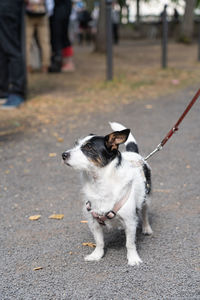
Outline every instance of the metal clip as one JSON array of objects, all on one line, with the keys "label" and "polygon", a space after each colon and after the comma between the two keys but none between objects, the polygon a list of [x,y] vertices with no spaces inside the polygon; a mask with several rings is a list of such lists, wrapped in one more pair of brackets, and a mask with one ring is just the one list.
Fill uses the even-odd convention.
[{"label": "metal clip", "polygon": [[157,152],[161,150],[163,148],[161,143],[155,148],[156,149],[152,151],[149,155],[144,158],[145,162],[147,160]]}]

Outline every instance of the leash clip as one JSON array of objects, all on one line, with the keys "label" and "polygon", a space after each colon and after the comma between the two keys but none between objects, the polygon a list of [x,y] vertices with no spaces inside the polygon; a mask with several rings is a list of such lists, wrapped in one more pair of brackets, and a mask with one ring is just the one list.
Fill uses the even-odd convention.
[{"label": "leash clip", "polygon": [[161,142],[155,149],[155,150],[152,151],[148,156],[144,158],[145,162],[147,160],[157,152],[161,150],[162,150],[163,147]]}]

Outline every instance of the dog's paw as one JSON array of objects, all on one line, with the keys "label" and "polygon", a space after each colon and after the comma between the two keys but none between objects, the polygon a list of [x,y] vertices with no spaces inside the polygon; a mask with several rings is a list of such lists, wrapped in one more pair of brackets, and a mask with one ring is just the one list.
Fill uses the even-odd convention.
[{"label": "dog's paw", "polygon": [[142,264],[142,261],[137,253],[133,253],[135,254],[129,254],[127,258],[128,258],[128,265],[132,266],[139,265],[141,262]]},{"label": "dog's paw", "polygon": [[153,230],[152,230],[150,225],[146,226],[142,228],[142,233],[145,235],[152,235],[153,234]]},{"label": "dog's paw", "polygon": [[98,261],[103,257],[104,253],[104,252],[101,248],[101,250],[96,249],[89,255],[85,256],[84,260],[87,261]]},{"label": "dog's paw", "polygon": [[139,257],[139,259],[129,259],[128,261],[128,265],[133,266],[138,265],[143,262],[142,261]]}]

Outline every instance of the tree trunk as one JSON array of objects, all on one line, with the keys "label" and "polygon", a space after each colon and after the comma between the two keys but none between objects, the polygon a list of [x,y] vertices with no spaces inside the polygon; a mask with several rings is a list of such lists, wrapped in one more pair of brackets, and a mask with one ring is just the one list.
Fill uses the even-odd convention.
[{"label": "tree trunk", "polygon": [[192,42],[194,26],[194,11],[196,3],[196,0],[185,0],[186,3],[185,12],[182,25],[180,37],[180,41],[186,43],[190,43]]},{"label": "tree trunk", "polygon": [[140,0],[137,0],[136,3],[136,27],[139,28],[140,22]]},{"label": "tree trunk", "polygon": [[106,49],[106,7],[105,0],[100,0],[100,4],[99,17],[98,22],[97,33],[95,47],[95,51],[103,53],[105,53]]}]

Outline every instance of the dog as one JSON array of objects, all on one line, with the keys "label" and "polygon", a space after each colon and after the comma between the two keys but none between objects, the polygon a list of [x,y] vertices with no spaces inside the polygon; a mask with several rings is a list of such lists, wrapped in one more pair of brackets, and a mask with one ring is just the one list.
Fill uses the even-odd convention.
[{"label": "dog", "polygon": [[[104,245],[103,230],[105,227],[109,228],[113,226],[117,223],[121,224],[125,230],[126,238],[127,257],[129,266],[138,265],[142,262],[137,252],[135,241],[138,218],[139,214],[142,219],[142,232],[150,236],[152,232],[148,217],[149,196],[151,192],[151,170],[148,164],[139,153],[138,146],[135,139],[128,129],[115,121],[110,124],[113,132],[105,136],[99,136],[92,134],[78,140],[75,144],[73,148],[62,153],[62,157],[65,164],[76,170],[81,171],[83,184],[83,196],[85,204],[84,209],[88,220],[88,224],[96,242],[96,248],[90,255],[85,256],[85,261],[98,261],[104,256]],[[127,151],[119,152],[119,146],[124,143]]]}]

